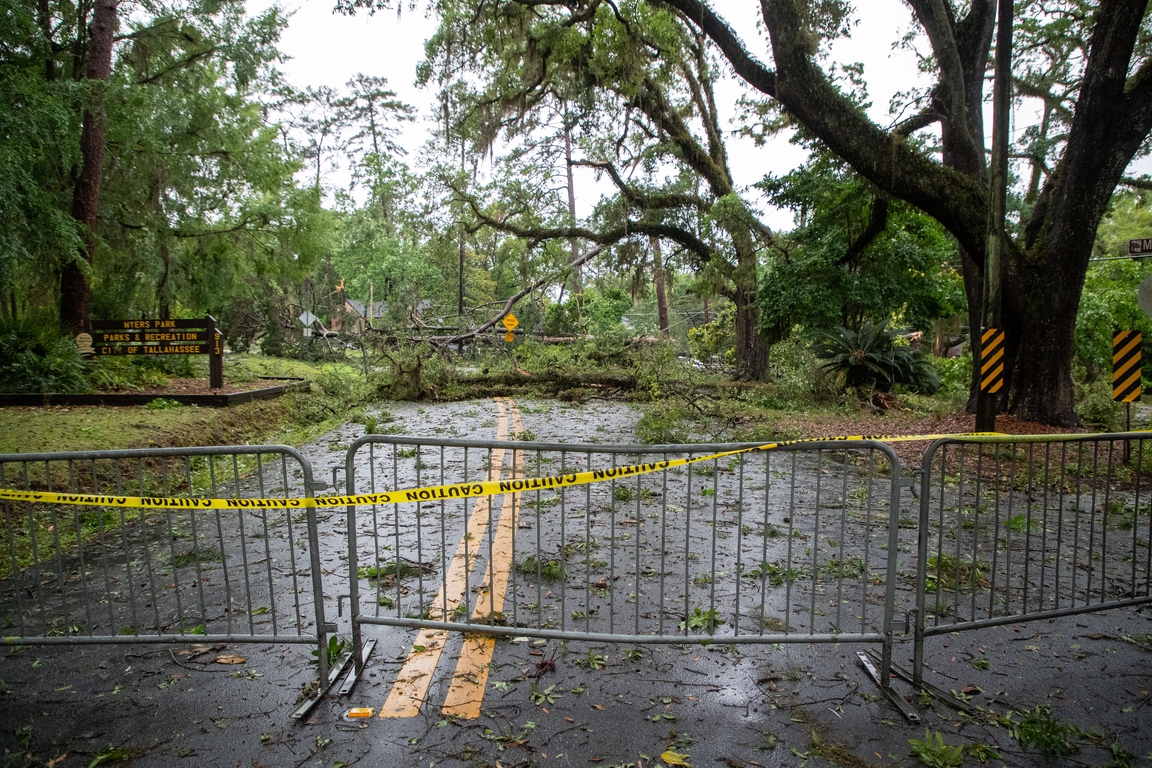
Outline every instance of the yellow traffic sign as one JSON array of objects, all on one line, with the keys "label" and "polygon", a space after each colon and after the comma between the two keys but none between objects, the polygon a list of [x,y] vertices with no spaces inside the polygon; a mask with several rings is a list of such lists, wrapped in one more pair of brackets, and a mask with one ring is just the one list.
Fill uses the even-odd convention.
[{"label": "yellow traffic sign", "polygon": [[510,313],[505,316],[502,321],[503,324],[509,332],[514,331],[519,324],[518,320],[513,313]]},{"label": "yellow traffic sign", "polygon": [[504,340],[509,343],[513,342],[515,338],[515,334],[510,331],[505,334]]}]

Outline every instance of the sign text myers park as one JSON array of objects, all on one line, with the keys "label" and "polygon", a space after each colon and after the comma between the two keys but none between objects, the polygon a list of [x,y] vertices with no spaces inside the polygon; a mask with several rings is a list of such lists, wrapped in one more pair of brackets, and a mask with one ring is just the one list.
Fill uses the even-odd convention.
[{"label": "sign text myers park", "polygon": [[209,354],[210,388],[215,389],[223,388],[223,340],[212,316],[195,319],[98,320],[89,322],[85,331],[77,335],[76,342],[80,353],[97,356],[191,354]]}]

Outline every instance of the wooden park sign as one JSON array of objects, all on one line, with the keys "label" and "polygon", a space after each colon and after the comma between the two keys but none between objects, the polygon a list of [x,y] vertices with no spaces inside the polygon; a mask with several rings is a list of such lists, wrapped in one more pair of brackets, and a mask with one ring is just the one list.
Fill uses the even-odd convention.
[{"label": "wooden park sign", "polygon": [[133,355],[203,354],[209,355],[210,387],[215,390],[223,387],[223,340],[212,316],[206,316],[201,319],[90,320],[85,330],[76,336],[77,347],[82,354],[98,356]]}]

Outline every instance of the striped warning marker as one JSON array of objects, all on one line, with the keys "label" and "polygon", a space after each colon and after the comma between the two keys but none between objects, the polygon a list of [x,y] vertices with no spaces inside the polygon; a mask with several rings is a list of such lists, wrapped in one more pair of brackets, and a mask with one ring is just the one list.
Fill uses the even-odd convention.
[{"label": "striped warning marker", "polygon": [[1005,331],[995,328],[988,328],[983,331],[981,343],[980,391],[987,393],[997,393],[1003,388],[1004,376]]},{"label": "striped warning marker", "polygon": [[1113,337],[1113,374],[1112,378],[1113,390],[1112,400],[1127,403],[1139,401],[1142,393],[1142,333],[1130,330],[1120,330]]}]

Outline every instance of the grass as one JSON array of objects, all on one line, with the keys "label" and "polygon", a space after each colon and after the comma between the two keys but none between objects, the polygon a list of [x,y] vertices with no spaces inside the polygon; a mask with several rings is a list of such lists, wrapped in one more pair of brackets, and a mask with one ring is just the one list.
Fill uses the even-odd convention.
[{"label": "grass", "polygon": [[[161,408],[135,407],[34,407],[0,408],[0,454],[121,449],[126,448],[255,444],[301,444],[341,424],[355,413],[349,401],[319,391],[294,392],[273,400],[254,402],[224,409],[177,406]],[[232,479],[252,476],[257,465],[255,456],[225,457],[193,457],[186,466],[182,460],[134,462],[102,460],[98,463],[52,464],[50,478],[42,462],[31,465],[26,472],[20,464],[5,466],[4,486],[39,489],[111,492],[126,495],[230,495]],[[145,513],[137,509],[109,510],[87,507],[64,510],[19,505],[13,520],[16,527],[14,540],[9,543],[7,530],[0,531],[0,548],[14,551],[18,568],[32,564],[33,531],[41,562],[53,559],[57,551],[70,552],[78,543],[136,522]],[[328,365],[321,368],[297,361],[257,357],[231,359],[226,367],[234,381],[258,375],[309,375],[332,381],[340,368]],[[0,579],[11,573],[12,557],[0,560]]]},{"label": "grass", "polygon": [[[0,408],[0,454],[60,451],[85,451],[148,447],[276,443],[299,445],[333,428],[348,418],[348,408],[329,402],[331,398],[318,390],[306,393],[292,393],[273,400],[253,402],[227,408],[184,406],[149,408],[145,406],[104,407],[98,406]],[[225,362],[225,380],[232,382],[252,381],[258,376],[296,376],[312,379],[323,373],[321,368],[300,361],[245,356]]]}]

